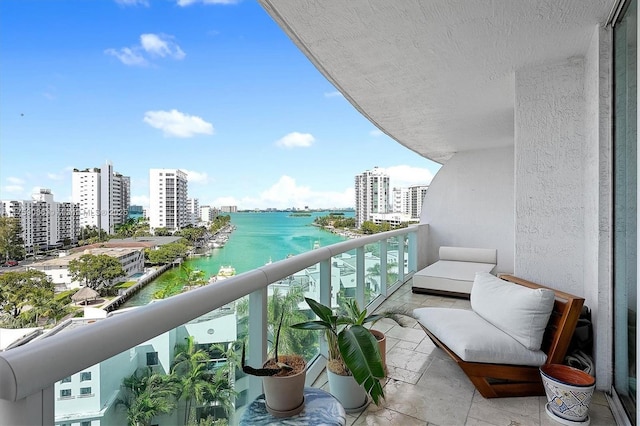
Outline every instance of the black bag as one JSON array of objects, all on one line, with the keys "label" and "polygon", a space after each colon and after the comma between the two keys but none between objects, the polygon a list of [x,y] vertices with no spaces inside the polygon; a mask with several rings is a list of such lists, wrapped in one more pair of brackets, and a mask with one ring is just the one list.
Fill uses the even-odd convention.
[{"label": "black bag", "polygon": [[593,356],[593,328],[591,320],[591,313],[588,307],[583,306],[577,325],[569,345],[565,359],[565,363],[570,366],[577,368],[593,375],[594,371]]}]

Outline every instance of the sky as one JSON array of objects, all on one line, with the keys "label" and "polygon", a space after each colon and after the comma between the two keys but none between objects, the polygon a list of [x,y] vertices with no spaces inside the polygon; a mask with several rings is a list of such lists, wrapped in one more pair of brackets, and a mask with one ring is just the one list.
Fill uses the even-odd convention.
[{"label": "sky", "polygon": [[429,184],[439,165],[398,144],[369,122],[317,70],[255,0],[1,0],[0,5],[0,200],[27,200],[40,188],[51,188],[55,201],[72,201],[71,170],[99,167],[109,161],[117,172],[131,177],[131,204],[149,206],[149,168],[179,168],[188,173],[188,196],[198,198],[201,205],[236,205],[240,209],[354,207],[354,177],[377,166],[387,172],[392,187]]}]

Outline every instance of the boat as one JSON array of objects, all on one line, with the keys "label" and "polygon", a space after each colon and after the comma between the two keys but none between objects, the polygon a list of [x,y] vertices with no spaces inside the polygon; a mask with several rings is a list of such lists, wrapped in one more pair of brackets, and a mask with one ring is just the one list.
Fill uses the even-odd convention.
[{"label": "boat", "polygon": [[320,244],[318,240],[315,240],[313,246],[313,248],[314,250],[319,248],[320,246]]},{"label": "boat", "polygon": [[224,279],[231,277],[236,275],[236,271],[234,267],[230,265],[221,265],[221,266],[216,277],[217,280]]}]

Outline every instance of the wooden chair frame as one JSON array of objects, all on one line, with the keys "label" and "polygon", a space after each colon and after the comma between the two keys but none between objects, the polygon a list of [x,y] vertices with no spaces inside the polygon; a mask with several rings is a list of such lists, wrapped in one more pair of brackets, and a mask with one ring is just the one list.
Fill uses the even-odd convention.
[{"label": "wooden chair frame", "polygon": [[[421,325],[424,330],[433,342],[447,353],[461,368],[484,398],[535,396],[540,396],[545,394],[538,367],[516,365],[467,362],[463,360],[444,344],[427,329]],[[585,299],[510,275],[500,275],[500,279],[531,288],[547,288],[555,292],[555,303],[543,339],[541,349],[548,355],[545,364],[554,364],[563,363],[566,353],[574,332]]]}]

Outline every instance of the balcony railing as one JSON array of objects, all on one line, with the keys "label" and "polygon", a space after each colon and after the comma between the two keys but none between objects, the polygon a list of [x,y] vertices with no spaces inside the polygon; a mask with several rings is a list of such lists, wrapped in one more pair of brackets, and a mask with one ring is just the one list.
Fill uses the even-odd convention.
[{"label": "balcony railing", "polygon": [[[225,308],[248,296],[248,365],[260,365],[266,358],[268,348],[267,331],[267,302],[270,286],[286,288],[286,283],[304,275],[305,291],[312,291],[322,304],[335,304],[340,285],[361,305],[373,311],[418,269],[418,259],[424,258],[428,225],[416,225],[406,228],[363,237],[312,250],[176,296],[62,332],[50,333],[48,337],[0,353],[0,424],[53,424],[55,417],[55,402],[54,387],[57,382],[102,363],[116,363],[137,346],[178,328],[201,322],[201,317],[212,318],[214,311]],[[244,389],[245,402],[253,400],[261,391],[261,381],[258,377],[248,376],[235,383]],[[324,368],[324,348],[320,344],[319,355],[312,359],[307,374],[307,382],[311,384]],[[119,382],[112,391],[117,396]],[[98,408],[105,403],[108,398],[104,396]],[[207,329],[207,333],[214,334],[214,329]],[[110,395],[111,404],[115,397]]]}]

